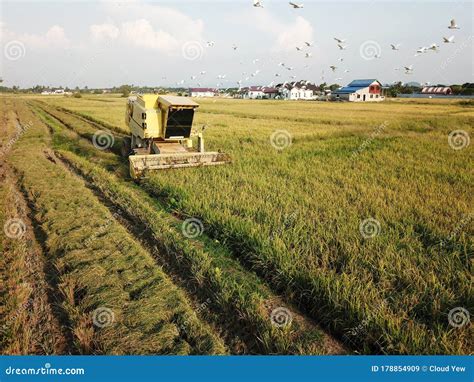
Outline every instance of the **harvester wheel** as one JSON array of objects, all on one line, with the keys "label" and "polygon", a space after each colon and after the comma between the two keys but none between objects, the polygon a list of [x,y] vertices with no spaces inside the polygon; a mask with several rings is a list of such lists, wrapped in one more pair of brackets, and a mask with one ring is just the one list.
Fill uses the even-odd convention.
[{"label": "harvester wheel", "polygon": [[121,156],[125,158],[128,157],[131,151],[131,139],[128,137],[124,138],[123,138],[121,150]]}]

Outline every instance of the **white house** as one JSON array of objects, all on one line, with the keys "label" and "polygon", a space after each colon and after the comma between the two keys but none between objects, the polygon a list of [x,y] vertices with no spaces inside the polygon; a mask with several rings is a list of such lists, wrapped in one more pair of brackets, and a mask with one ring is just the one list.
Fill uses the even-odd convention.
[{"label": "white house", "polygon": [[319,87],[307,81],[299,81],[297,82],[288,83],[277,85],[277,86],[283,99],[290,100],[312,100],[316,99],[319,94]]},{"label": "white house", "polygon": [[213,97],[215,96],[217,91],[216,89],[208,88],[192,88],[188,90],[191,97]]},{"label": "white house", "polygon": [[346,86],[332,92],[331,99],[334,101],[342,100],[346,101],[359,102],[376,102],[383,101],[385,98],[382,92],[382,84],[375,79],[363,79],[359,80],[355,80],[350,83]]},{"label": "white house", "polygon": [[265,98],[265,91],[264,93],[265,88],[260,86],[249,86],[251,87],[246,87],[241,89],[240,94],[241,94],[241,98],[246,99],[261,99]]}]

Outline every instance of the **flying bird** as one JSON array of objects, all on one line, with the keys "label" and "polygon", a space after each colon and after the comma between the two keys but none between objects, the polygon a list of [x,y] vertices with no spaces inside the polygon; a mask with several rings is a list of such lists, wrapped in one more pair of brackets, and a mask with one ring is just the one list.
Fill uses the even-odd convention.
[{"label": "flying bird", "polygon": [[309,47],[313,46],[313,43],[309,42],[303,42],[305,43],[307,47]]},{"label": "flying bird", "polygon": [[338,68],[336,66],[332,65],[330,67],[333,72],[336,72],[334,71]]},{"label": "flying bird", "polygon": [[456,23],[455,19],[453,19],[450,21],[450,25],[447,27],[450,29],[460,29]]},{"label": "flying bird", "polygon": [[261,2],[262,1],[256,0],[253,1],[253,6],[259,8],[257,7],[263,8],[263,6]]},{"label": "flying bird", "polygon": [[446,43],[454,43],[454,35],[452,36],[448,37],[450,38],[443,37],[443,42]]},{"label": "flying bird", "polygon": [[340,44],[344,43],[346,40],[337,38],[338,37],[334,37],[334,41],[335,40]]},{"label": "flying bird", "polygon": [[416,52],[416,53],[421,54],[426,53],[428,48],[426,47],[420,47]]},{"label": "flying bird", "polygon": [[232,47],[233,50],[237,50],[239,48],[234,44]]},{"label": "flying bird", "polygon": [[296,50],[299,51],[303,50],[302,49],[301,47],[296,46]]},{"label": "flying bird", "polygon": [[292,3],[294,2],[289,2],[290,5],[295,9],[300,9],[304,7],[305,6],[301,3],[302,4]]},{"label": "flying bird", "polygon": [[413,66],[411,65],[409,66],[404,66],[405,72],[405,74],[411,74],[413,71]]},{"label": "flying bird", "polygon": [[207,47],[213,47],[215,44],[215,42],[213,41],[208,41],[207,43]]},{"label": "flying bird", "polygon": [[389,44],[391,45],[391,49],[394,50],[399,50],[399,48],[400,44]]},{"label": "flying bird", "polygon": [[439,46],[437,44],[433,43],[433,45],[432,43],[428,49],[436,52],[439,52]]},{"label": "flying bird", "polygon": [[337,61],[343,62],[344,60],[345,59],[341,57],[337,59],[339,60]]},{"label": "flying bird", "polygon": [[343,46],[342,44],[337,44],[337,46],[338,46],[340,50],[346,50],[347,46]]},{"label": "flying bird", "polygon": [[306,54],[305,52],[305,57],[308,58],[312,57],[312,53],[307,52]]}]

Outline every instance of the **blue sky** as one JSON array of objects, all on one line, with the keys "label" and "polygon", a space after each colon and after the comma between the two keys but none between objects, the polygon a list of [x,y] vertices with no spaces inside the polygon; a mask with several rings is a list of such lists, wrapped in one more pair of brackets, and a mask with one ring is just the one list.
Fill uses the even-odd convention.
[{"label": "blue sky", "polygon": [[[1,5],[1,35],[2,57],[0,73],[6,85],[31,86],[37,84],[72,86],[107,87],[126,83],[155,86],[214,86],[228,87],[254,85],[267,85],[296,79],[345,84],[356,78],[376,78],[385,83],[399,80],[450,84],[473,82],[473,35],[472,2],[446,1],[344,1],[296,1],[304,4],[304,9],[292,9],[287,1],[262,0],[263,8],[252,7],[253,0],[237,1],[132,1],[3,1]],[[433,43],[439,45],[439,52],[431,51],[414,56],[421,46],[429,47]],[[460,30],[447,29],[451,18],[455,18]],[[339,49],[334,37],[345,39],[343,51]],[[443,37],[454,36],[454,43],[443,43]],[[403,67],[413,65],[412,74],[406,74]],[[389,44],[399,44],[399,50],[392,50]],[[307,48],[305,41],[314,44]]]}]

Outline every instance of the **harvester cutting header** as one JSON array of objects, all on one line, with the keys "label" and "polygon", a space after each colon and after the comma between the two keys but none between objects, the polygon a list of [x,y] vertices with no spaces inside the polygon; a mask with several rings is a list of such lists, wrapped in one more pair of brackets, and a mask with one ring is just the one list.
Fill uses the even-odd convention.
[{"label": "harvester cutting header", "polygon": [[199,107],[197,103],[187,97],[169,96],[150,94],[129,97],[125,118],[126,123],[130,130],[132,137],[124,139],[123,155],[129,156],[131,178],[137,179],[148,171],[164,169],[224,164],[230,162],[229,155],[218,152],[204,152],[203,131],[197,132],[197,148],[193,148],[192,128],[195,109]]}]

